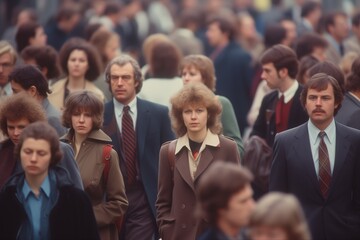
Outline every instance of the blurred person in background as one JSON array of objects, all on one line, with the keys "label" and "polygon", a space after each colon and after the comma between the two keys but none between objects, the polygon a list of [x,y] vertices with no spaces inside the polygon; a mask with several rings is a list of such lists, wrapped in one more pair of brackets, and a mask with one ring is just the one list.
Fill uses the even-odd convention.
[{"label": "blurred person in background", "polygon": [[302,58],[299,63],[299,68],[298,73],[296,77],[296,79],[299,83],[303,85],[304,84],[310,79],[309,70],[311,68],[319,62],[320,61],[316,58],[310,55],[309,55],[302,57]]},{"label": "blurred person in background", "polygon": [[9,75],[12,71],[14,67],[17,60],[17,55],[16,50],[12,47],[10,43],[6,41],[0,41],[0,102],[2,97],[11,95],[12,93],[11,85],[8,78]]},{"label": "blurred person in background", "polygon": [[297,35],[300,37],[305,34],[308,33],[314,33],[317,31],[320,20],[322,16],[322,8],[321,1],[311,0],[309,1],[304,1],[304,4],[302,5],[301,12],[301,21],[297,22]]},{"label": "blurred person in background", "polygon": [[316,33],[306,33],[299,37],[298,39],[295,46],[295,51],[297,55],[297,57],[299,61],[305,56],[310,55],[318,59],[318,61],[322,61],[326,60],[326,52],[329,44],[328,43],[324,37]]},{"label": "blurred person in background", "polygon": [[20,54],[23,49],[28,46],[45,46],[47,42],[47,36],[44,32],[44,28],[39,24],[35,22],[29,22],[21,25],[18,29],[15,37],[16,41],[17,49],[18,53]]}]

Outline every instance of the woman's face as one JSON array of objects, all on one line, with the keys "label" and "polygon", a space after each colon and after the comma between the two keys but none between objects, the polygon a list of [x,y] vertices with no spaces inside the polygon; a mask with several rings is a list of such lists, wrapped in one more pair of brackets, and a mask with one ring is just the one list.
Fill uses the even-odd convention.
[{"label": "woman's face", "polygon": [[193,66],[187,66],[182,70],[181,74],[183,82],[184,86],[185,85],[192,82],[203,82],[201,74],[199,70]]},{"label": "woman's face", "polygon": [[26,138],[23,143],[20,152],[21,164],[26,176],[37,177],[45,177],[47,174],[51,159],[51,151],[49,142],[43,139]]},{"label": "woman's face", "polygon": [[38,27],[35,31],[35,36],[29,39],[29,41],[30,45],[35,46],[45,46],[47,42],[47,36],[45,32],[44,31],[43,27]]},{"label": "woman's face", "polygon": [[283,228],[279,227],[259,226],[255,226],[257,227],[253,227],[250,232],[251,238],[253,240],[289,240],[286,232]]},{"label": "woman's face", "polygon": [[104,52],[105,56],[106,56],[108,61],[110,61],[116,57],[120,55],[120,45],[119,40],[116,36],[112,36],[108,41],[105,47]]},{"label": "woman's face", "polygon": [[200,105],[193,104],[186,106],[183,110],[182,115],[184,123],[187,129],[187,132],[192,134],[201,133],[207,131],[207,125],[208,113],[207,109],[204,105]]},{"label": "woman's face", "polygon": [[84,78],[89,66],[88,65],[88,61],[86,53],[82,50],[78,50],[76,49],[72,51],[69,56],[68,61],[67,67],[68,67],[69,76],[77,78]]},{"label": "woman's face", "polygon": [[72,115],[71,120],[72,122],[72,126],[76,134],[83,136],[84,136],[88,135],[93,128],[93,122],[92,117],[90,112],[86,111],[75,111]]}]

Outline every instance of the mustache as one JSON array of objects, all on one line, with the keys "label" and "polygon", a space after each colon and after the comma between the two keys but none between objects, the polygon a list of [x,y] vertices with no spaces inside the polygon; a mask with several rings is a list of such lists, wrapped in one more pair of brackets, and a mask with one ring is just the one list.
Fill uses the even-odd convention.
[{"label": "mustache", "polygon": [[320,108],[316,108],[316,109],[311,112],[314,113],[325,113],[325,111],[324,110]]}]

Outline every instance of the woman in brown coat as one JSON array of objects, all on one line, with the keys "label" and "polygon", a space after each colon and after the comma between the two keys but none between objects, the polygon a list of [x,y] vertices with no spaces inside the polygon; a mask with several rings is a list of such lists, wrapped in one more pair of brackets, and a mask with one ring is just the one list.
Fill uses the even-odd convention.
[{"label": "woman in brown coat", "polygon": [[94,93],[87,91],[80,91],[72,94],[68,97],[63,114],[63,120],[64,126],[70,128],[69,132],[60,139],[65,142],[69,143],[74,149],[77,163],[78,164],[85,191],[91,200],[100,236],[102,240],[118,240],[118,230],[116,224],[119,220],[124,215],[128,205],[123,179],[120,170],[118,158],[116,151],[108,147],[112,140],[100,129],[103,119],[103,104]]},{"label": "woman in brown coat", "polygon": [[226,161],[240,164],[240,156],[236,144],[233,140],[220,135],[221,131],[221,125],[220,121],[221,107],[220,103],[211,90],[201,83],[190,83],[174,96],[171,101],[172,106],[171,113],[172,126],[179,139],[172,142],[165,143],[160,150],[159,171],[158,194],[156,203],[157,215],[157,221],[160,235],[163,240],[173,240],[182,239],[193,240],[202,233],[207,224],[204,220],[197,219],[194,214],[196,203],[196,190],[199,179],[211,164],[216,161]]}]

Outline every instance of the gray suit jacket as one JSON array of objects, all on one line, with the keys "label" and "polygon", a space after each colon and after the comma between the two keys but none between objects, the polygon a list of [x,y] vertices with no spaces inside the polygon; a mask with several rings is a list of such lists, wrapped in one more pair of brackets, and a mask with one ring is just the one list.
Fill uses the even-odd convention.
[{"label": "gray suit jacket", "polygon": [[336,121],[350,127],[352,127],[360,130],[360,101],[353,96],[349,93],[346,93],[340,109],[335,117]]}]

